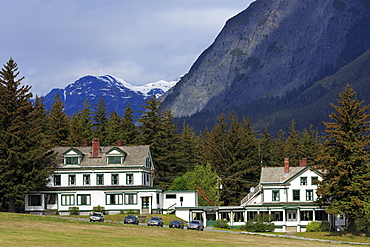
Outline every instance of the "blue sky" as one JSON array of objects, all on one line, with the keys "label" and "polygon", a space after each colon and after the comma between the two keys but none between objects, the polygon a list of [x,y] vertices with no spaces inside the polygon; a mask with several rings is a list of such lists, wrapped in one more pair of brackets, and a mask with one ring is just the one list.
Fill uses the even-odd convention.
[{"label": "blue sky", "polygon": [[160,80],[170,81],[187,72],[200,54],[212,43],[228,19],[247,8],[253,0],[100,0],[14,0],[0,2],[1,35],[0,44],[1,66],[12,57],[17,63],[22,76],[25,76],[24,84],[32,86],[31,92],[38,95],[45,95],[53,88],[63,88],[83,76],[88,75],[104,75],[109,74],[120,78],[133,85],[140,85]]}]

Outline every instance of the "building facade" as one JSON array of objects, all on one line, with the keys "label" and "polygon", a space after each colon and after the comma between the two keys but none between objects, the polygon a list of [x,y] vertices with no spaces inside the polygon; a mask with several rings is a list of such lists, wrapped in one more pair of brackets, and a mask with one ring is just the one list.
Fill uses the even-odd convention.
[{"label": "building facade", "polygon": [[53,149],[56,154],[56,169],[44,188],[26,195],[25,202],[25,212],[36,214],[69,214],[70,207],[78,207],[81,214],[90,214],[94,206],[102,206],[108,214],[114,214],[126,211],[135,210],[141,214],[160,213],[172,212],[178,206],[197,206],[198,200],[196,191],[169,192],[153,186],[154,174],[154,165],[149,145],[131,146],[122,146],[120,141],[116,146],[100,146],[100,139],[93,139],[91,147],[86,143],[81,147],[57,147]]}]

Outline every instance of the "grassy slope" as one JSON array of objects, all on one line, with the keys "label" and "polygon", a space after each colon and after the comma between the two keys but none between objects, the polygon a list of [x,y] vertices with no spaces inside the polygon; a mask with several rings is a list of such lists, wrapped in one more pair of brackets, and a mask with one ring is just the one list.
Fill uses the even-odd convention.
[{"label": "grassy slope", "polygon": [[47,217],[28,215],[0,213],[0,245],[3,246],[129,246],[225,246],[331,246],[339,246],[335,244],[287,239],[272,237],[254,236],[235,233],[209,232],[203,232],[164,228],[155,228],[144,226],[125,225],[120,223],[93,223],[53,217]]}]

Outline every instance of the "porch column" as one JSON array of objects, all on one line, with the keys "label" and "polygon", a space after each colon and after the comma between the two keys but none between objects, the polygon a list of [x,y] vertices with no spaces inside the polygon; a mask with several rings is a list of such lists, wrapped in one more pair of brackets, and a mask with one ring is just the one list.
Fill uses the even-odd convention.
[{"label": "porch column", "polygon": [[297,208],[297,232],[300,232],[301,231],[300,220],[300,208]]},{"label": "porch column", "polygon": [[286,209],[283,209],[283,232],[286,232]]}]

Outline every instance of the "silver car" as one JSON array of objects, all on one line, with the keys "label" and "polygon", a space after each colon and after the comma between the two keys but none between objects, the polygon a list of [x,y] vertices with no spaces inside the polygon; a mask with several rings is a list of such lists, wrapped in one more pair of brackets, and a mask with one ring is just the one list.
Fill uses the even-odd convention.
[{"label": "silver car", "polygon": [[190,229],[194,230],[203,231],[204,229],[204,228],[203,224],[201,220],[193,220],[189,222],[187,226],[187,229],[190,230]]},{"label": "silver car", "polygon": [[98,212],[94,212],[90,217],[90,222],[104,222],[104,216],[103,214]]},{"label": "silver car", "polygon": [[148,222],[147,225],[150,226],[155,226],[159,227],[159,226],[163,227],[163,222],[162,218],[158,217],[151,217]]}]

